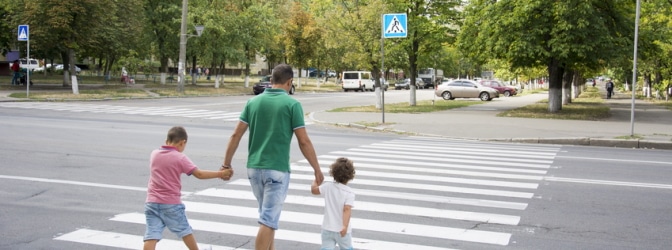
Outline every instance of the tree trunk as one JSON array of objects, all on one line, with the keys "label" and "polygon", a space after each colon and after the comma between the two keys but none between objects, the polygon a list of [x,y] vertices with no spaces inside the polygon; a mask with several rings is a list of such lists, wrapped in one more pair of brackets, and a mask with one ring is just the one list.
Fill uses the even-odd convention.
[{"label": "tree trunk", "polygon": [[562,108],[562,83],[564,71],[565,70],[564,65],[555,58],[551,58],[548,65],[549,79],[549,86],[548,109],[549,113],[555,113],[559,112]]},{"label": "tree trunk", "polygon": [[[410,97],[409,106],[417,106],[416,99],[416,84],[419,84],[415,82],[417,72],[417,57],[419,46],[419,42],[414,39],[411,44],[411,53],[409,53],[409,65],[410,71],[408,75],[406,75],[410,80]],[[418,33],[413,30],[414,36]]]},{"label": "tree trunk", "polygon": [[645,73],[643,76],[644,83],[644,87],[643,89],[644,93],[643,93],[647,98],[651,98],[651,74],[649,73]]},{"label": "tree trunk", "polygon": [[197,58],[196,56],[192,56],[192,67],[191,71],[192,81],[192,85],[196,85],[196,80],[197,75],[196,74],[198,73],[196,68]]},{"label": "tree trunk", "polygon": [[579,71],[575,71],[572,84],[572,98],[578,98],[578,97],[582,92],[582,86],[585,85],[585,79],[584,79]]},{"label": "tree trunk", "polygon": [[562,104],[565,105],[571,103],[571,86],[573,81],[574,71],[570,69],[566,69],[563,75],[563,79],[562,86],[563,87],[562,92]]}]

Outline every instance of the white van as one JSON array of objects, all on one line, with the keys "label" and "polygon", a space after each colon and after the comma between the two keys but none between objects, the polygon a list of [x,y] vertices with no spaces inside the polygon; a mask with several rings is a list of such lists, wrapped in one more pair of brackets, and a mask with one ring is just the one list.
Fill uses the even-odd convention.
[{"label": "white van", "polygon": [[375,86],[374,80],[370,72],[366,71],[344,71],[342,75],[342,87],[344,91],[352,90],[359,91],[364,91],[368,90],[373,91]]}]

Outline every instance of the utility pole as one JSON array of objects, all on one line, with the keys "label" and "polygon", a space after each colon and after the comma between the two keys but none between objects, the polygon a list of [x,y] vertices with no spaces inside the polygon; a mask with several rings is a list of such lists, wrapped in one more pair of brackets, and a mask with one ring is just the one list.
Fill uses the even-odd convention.
[{"label": "utility pole", "polygon": [[187,29],[187,18],[188,0],[182,0],[182,13],[181,22],[180,41],[179,51],[178,74],[178,90],[177,88],[178,93],[184,93],[184,87],[185,75],[184,73],[185,69],[186,53],[187,33],[186,35]]}]

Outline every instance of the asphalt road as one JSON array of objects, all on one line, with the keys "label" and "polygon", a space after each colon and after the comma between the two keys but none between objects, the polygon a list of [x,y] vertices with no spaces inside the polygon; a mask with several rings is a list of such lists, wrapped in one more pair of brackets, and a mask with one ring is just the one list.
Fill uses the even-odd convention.
[{"label": "asphalt road", "polygon": [[[310,124],[308,129],[324,171],[336,156],[348,156],[356,162],[357,174],[351,185],[357,192],[353,221],[356,249],[663,249],[672,244],[668,236],[672,229],[669,217],[672,187],[672,158],[668,151],[551,145],[490,143],[388,134]],[[185,153],[203,169],[215,169],[220,165],[227,140],[241,107],[249,96],[241,97],[195,98],[69,103],[36,103],[30,108],[0,108],[1,163],[0,178],[0,249],[138,249],[144,229],[142,212],[148,173],[149,152],[163,143],[167,129],[175,124],[185,126],[191,136]],[[246,147],[243,141],[234,160],[235,178],[228,182],[183,177],[184,200],[199,242],[217,249],[252,249],[256,231],[255,206],[244,172]],[[277,241],[277,249],[314,249],[319,246],[320,200],[308,192],[312,174],[295,144],[292,151],[292,184]],[[297,94],[307,113],[339,106],[374,104],[373,93]],[[167,230],[159,249],[181,249],[182,244]],[[388,91],[385,96],[391,100],[408,98],[408,91]]]}]

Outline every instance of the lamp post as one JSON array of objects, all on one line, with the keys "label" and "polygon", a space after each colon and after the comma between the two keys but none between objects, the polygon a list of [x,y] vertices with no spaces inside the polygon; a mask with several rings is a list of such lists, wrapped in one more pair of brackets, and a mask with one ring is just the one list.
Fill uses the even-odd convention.
[{"label": "lamp post", "polygon": [[[186,56],[186,46],[188,37],[187,34],[187,18],[188,0],[183,0],[182,3],[181,29],[180,34],[179,59],[178,66],[178,90],[177,88],[178,93],[184,93],[185,66]],[[197,36],[201,35],[204,27],[201,25],[196,25]]]}]

